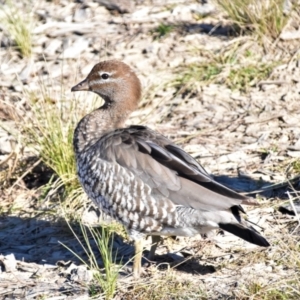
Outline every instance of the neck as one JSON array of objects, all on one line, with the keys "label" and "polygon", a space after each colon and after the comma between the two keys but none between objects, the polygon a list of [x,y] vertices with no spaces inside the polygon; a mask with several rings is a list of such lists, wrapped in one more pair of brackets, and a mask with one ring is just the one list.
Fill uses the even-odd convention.
[{"label": "neck", "polygon": [[74,149],[75,153],[79,153],[87,149],[95,143],[102,137],[106,134],[118,128],[122,128],[131,111],[125,109],[121,109],[115,110],[112,102],[109,106],[105,105],[93,111],[81,119],[76,128],[74,133],[73,144]]}]

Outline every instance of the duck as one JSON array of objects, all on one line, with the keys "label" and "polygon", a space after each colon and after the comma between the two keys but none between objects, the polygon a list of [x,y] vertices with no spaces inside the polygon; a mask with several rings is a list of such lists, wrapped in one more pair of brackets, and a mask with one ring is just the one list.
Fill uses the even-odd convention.
[{"label": "duck", "polygon": [[95,93],[104,100],[103,105],[83,117],[78,123],[74,132],[73,142],[78,178],[84,190],[88,196],[100,210],[122,224],[126,228],[129,238],[134,242],[133,277],[140,278],[142,271],[141,262],[145,236],[152,236],[152,243],[148,258],[153,259],[160,236],[177,236],[190,237],[199,234],[204,235],[215,229],[220,229],[228,232],[250,243],[263,247],[269,247],[269,242],[242,216],[246,213],[241,205],[258,205],[256,199],[240,194],[217,182],[194,158],[165,136],[143,125],[124,126],[126,121],[132,112],[137,109],[142,93],[141,82],[132,68],[124,62],[117,60],[105,60],[96,64],[85,79],[71,88],[71,92],[88,91]]}]

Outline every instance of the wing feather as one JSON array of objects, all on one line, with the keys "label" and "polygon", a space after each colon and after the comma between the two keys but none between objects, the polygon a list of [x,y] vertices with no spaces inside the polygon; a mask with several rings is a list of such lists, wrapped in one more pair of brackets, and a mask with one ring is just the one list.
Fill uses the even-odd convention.
[{"label": "wing feather", "polygon": [[106,160],[115,162],[128,169],[135,174],[151,187],[153,194],[169,198],[175,204],[196,209],[209,211],[220,210],[226,210],[233,206],[238,206],[241,204],[256,204],[255,200],[239,194],[216,182],[196,160],[179,147],[171,143],[166,137],[143,126],[132,126],[127,128],[117,130],[104,136],[100,140],[102,150],[100,154],[101,158]]}]

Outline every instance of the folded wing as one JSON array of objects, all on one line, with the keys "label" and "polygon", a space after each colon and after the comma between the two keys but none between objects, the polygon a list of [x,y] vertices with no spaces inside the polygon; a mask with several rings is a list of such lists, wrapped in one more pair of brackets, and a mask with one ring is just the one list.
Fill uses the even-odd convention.
[{"label": "folded wing", "polygon": [[131,127],[115,131],[104,136],[99,142],[102,150],[100,154],[101,158],[110,161],[115,162],[128,169],[135,174],[150,186],[154,195],[160,195],[168,198],[176,204],[200,210],[206,210],[210,211],[221,210],[226,210],[234,206],[238,206],[241,211],[240,204],[257,204],[254,199],[248,198],[233,191],[215,181],[196,160],[179,147],[171,143],[166,137],[143,126],[131,126]]}]

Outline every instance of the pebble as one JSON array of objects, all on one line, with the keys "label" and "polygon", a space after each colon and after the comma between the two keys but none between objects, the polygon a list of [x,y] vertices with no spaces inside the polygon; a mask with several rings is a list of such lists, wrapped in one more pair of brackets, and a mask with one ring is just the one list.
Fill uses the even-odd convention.
[{"label": "pebble", "polygon": [[[16,271],[17,263],[17,262],[13,253],[3,256],[4,255],[0,255],[0,268],[2,263],[4,269],[1,268],[1,271],[5,272],[10,273]],[[1,275],[1,272],[0,273]]]},{"label": "pebble", "polygon": [[73,44],[65,49],[62,53],[60,57],[66,59],[72,59],[78,58],[81,53],[85,50],[88,49],[89,43],[89,42],[86,38],[82,37],[83,38],[78,38]]}]

